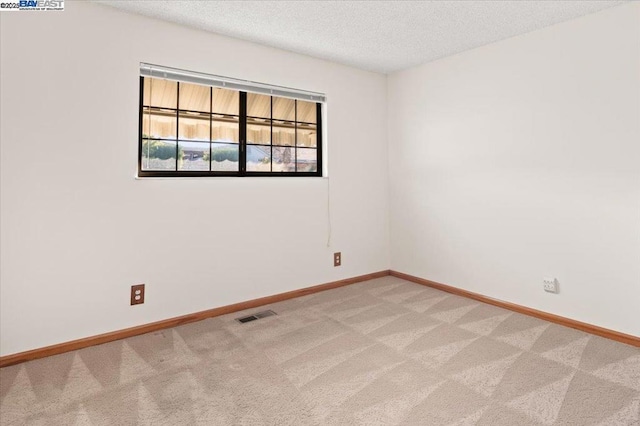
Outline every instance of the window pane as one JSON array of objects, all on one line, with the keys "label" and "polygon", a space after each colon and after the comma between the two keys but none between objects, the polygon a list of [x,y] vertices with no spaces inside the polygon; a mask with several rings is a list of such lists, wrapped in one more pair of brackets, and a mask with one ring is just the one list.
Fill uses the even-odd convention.
[{"label": "window pane", "polygon": [[176,142],[152,140],[144,139],[142,146],[142,170],[175,170],[176,166]]},{"label": "window pane", "polygon": [[149,137],[154,138],[176,139],[176,117],[175,112],[168,112],[160,110],[151,110],[150,112],[148,108],[143,112],[143,129],[142,127],[143,138]]},{"label": "window pane", "polygon": [[247,142],[249,143],[269,145],[271,142],[271,133],[270,120],[264,119],[257,119],[247,119]]},{"label": "window pane", "polygon": [[239,171],[239,150],[237,144],[230,144],[212,143],[212,152],[211,171]]},{"label": "window pane", "polygon": [[209,114],[201,113],[203,114],[187,113],[181,112],[179,118],[179,139],[188,140],[209,141],[210,137],[210,118]]},{"label": "window pane", "polygon": [[317,123],[317,117],[316,104],[315,103],[298,100],[297,103],[297,122],[313,123]]},{"label": "window pane", "polygon": [[286,98],[273,97],[273,118],[282,120],[295,121],[295,100]]},{"label": "window pane", "polygon": [[273,146],[272,151],[273,171],[282,171],[295,172],[295,148],[289,147],[277,147]]},{"label": "window pane", "polygon": [[218,114],[235,115],[235,116],[239,115],[239,92],[231,90],[218,88],[213,88],[213,112]]},{"label": "window pane", "polygon": [[298,172],[317,172],[317,150],[308,148],[298,148],[297,151],[297,160],[296,160]]},{"label": "window pane", "polygon": [[210,143],[192,142],[186,142],[180,141],[178,148],[179,149],[178,166],[178,170],[209,170],[209,158],[210,154],[209,147]]},{"label": "window pane", "polygon": [[179,109],[186,110],[204,112],[210,112],[211,107],[210,102],[210,95],[211,89],[210,87],[186,83],[180,83],[179,90]]},{"label": "window pane", "polygon": [[271,171],[271,147],[267,146],[261,146],[247,145],[247,152],[246,156],[247,164],[246,171]]},{"label": "window pane", "polygon": [[252,117],[271,118],[271,97],[267,95],[263,95],[251,93],[247,93],[247,115]]},{"label": "window pane", "polygon": [[152,79],[149,77],[143,77],[143,105],[145,106],[149,106],[150,104],[150,91],[151,83]]},{"label": "window pane", "polygon": [[176,109],[177,107],[177,82],[168,80],[145,77],[144,80],[144,105],[148,106],[169,108]]},{"label": "window pane", "polygon": [[239,128],[238,119],[224,119],[221,117],[214,116],[213,122],[212,133],[212,141],[221,142],[229,142],[238,143],[239,139]]},{"label": "window pane", "polygon": [[273,145],[282,145],[293,146],[295,143],[295,128],[293,123],[289,122],[274,122],[273,127]]},{"label": "window pane", "polygon": [[302,124],[299,123],[297,130],[297,146],[312,147],[316,147],[317,138],[317,134],[316,125]]},{"label": "window pane", "polygon": [[[162,77],[141,77],[142,91],[140,171],[163,171],[154,175],[171,176],[177,171],[199,171],[198,175],[241,175],[240,170],[254,174],[288,172],[315,173],[319,167],[318,155],[320,144],[317,112],[321,104],[315,102],[234,90],[228,85],[208,84],[204,79],[196,83],[172,81]],[[247,102],[241,106],[244,114],[246,105],[246,116],[240,117],[240,98]],[[240,159],[246,160],[246,164],[240,164]],[[241,123],[247,127],[240,128]]]}]

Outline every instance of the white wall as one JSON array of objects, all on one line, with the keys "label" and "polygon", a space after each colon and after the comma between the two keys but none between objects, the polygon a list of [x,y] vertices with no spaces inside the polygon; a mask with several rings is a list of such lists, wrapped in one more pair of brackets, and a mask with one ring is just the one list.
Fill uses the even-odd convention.
[{"label": "white wall", "polygon": [[[2,13],[1,18],[1,220],[0,353],[4,355],[389,268],[388,239],[388,180],[386,150],[386,76],[128,14],[95,4],[68,2],[63,13]],[[140,61],[326,93],[333,239],[331,248],[327,248],[327,178],[218,178],[134,180],[137,161],[139,70]],[[129,286],[143,282],[148,285],[145,305],[129,307]],[[343,267],[333,269],[332,252],[343,251]]]},{"label": "white wall", "polygon": [[[0,157],[1,161],[0,354],[5,355],[281,292],[389,268],[389,223],[393,269],[628,333],[640,336],[640,4],[632,3],[401,72],[385,76],[124,13],[95,4],[68,2],[63,13],[4,13],[0,15]],[[328,93],[328,132],[333,240],[327,249],[327,179],[224,178],[134,180],[137,152],[138,62],[147,62]],[[147,282],[147,303],[129,307],[129,285]],[[543,293],[541,279],[553,275],[561,281],[560,295]],[[342,250],[345,265],[333,269],[331,252]]]},{"label": "white wall", "polygon": [[[593,324],[640,336],[640,3],[634,2],[391,75],[388,82],[389,140],[392,269]],[[542,277],[558,277],[562,289],[558,296],[542,292]]]}]

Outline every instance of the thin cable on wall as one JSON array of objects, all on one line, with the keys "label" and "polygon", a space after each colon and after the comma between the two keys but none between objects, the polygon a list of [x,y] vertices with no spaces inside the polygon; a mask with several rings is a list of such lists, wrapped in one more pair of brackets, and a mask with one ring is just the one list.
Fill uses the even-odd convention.
[{"label": "thin cable on wall", "polygon": [[328,177],[326,178],[327,184],[327,222],[328,226],[327,243],[327,248],[331,247],[332,230],[331,217],[330,193],[330,178]]}]

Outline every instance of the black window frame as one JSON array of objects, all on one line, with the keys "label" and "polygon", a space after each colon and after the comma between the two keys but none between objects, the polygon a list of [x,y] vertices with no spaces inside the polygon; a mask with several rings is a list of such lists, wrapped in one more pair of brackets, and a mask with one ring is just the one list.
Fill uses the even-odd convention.
[{"label": "black window frame", "polygon": [[[221,176],[244,177],[323,177],[323,149],[322,102],[314,102],[316,106],[316,148],[317,164],[315,172],[281,171],[246,171],[246,155],[247,145],[253,145],[247,143],[247,91],[228,89],[237,91],[239,95],[239,139],[238,143],[239,153],[239,171],[167,170],[142,170],[143,144],[143,130],[144,100],[144,79],[153,77],[140,76],[139,123],[138,152],[138,177],[217,177]],[[295,155],[293,163],[297,170],[298,164],[297,158],[298,140],[298,122],[296,116],[293,147]],[[175,80],[177,84],[176,127],[179,128],[180,111],[179,89],[181,81]],[[175,141],[177,152],[179,143],[179,135],[177,132]],[[273,150],[273,123],[272,126],[270,146]],[[274,99],[283,97],[270,95],[272,104]],[[214,114],[211,110],[209,113],[212,117]],[[176,165],[179,160],[176,155]],[[209,161],[213,160],[210,154]],[[216,87],[209,86],[212,90]],[[270,160],[273,161],[273,153]],[[209,144],[215,143],[210,140]],[[181,82],[187,84],[188,82]]]}]

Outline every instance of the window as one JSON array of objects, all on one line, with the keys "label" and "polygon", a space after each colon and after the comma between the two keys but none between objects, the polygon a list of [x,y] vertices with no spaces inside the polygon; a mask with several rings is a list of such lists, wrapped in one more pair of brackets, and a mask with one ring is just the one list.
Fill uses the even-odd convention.
[{"label": "window", "polygon": [[204,176],[322,176],[322,95],[220,78],[143,64],[140,80],[140,110],[138,174],[142,177]]}]

